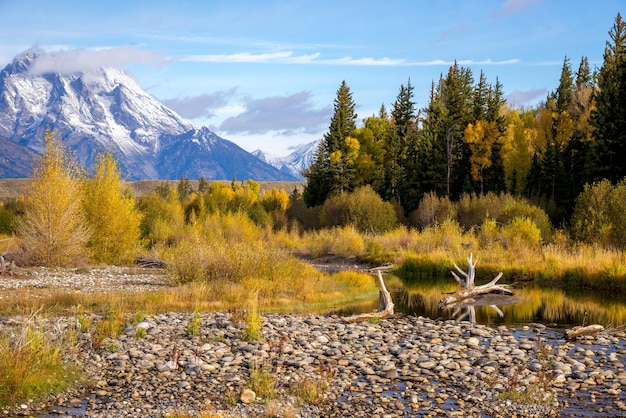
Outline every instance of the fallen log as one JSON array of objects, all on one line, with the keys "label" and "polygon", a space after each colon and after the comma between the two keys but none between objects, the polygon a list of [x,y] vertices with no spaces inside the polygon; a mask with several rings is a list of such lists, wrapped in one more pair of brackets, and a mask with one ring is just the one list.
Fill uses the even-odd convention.
[{"label": "fallen log", "polygon": [[377,270],[378,281],[379,285],[379,306],[377,312],[358,314],[343,318],[344,321],[349,323],[360,322],[375,319],[386,319],[394,316],[394,304],[390,293],[387,289],[384,282],[381,270]]},{"label": "fallen log", "polygon": [[501,293],[509,295],[514,294],[508,285],[496,284],[501,278],[504,273],[501,272],[492,280],[488,283],[479,286],[475,286],[475,268],[477,261],[473,261],[473,256],[471,252],[468,258],[468,269],[467,273],[455,264],[453,265],[457,272],[451,271],[454,278],[463,288],[453,295],[448,296],[440,300],[438,304],[439,308],[443,309],[457,305],[468,299],[481,295],[496,293]]},{"label": "fallen log", "polygon": [[566,331],[566,336],[568,340],[573,340],[581,336],[594,335],[600,332],[604,331],[604,326],[596,324],[585,326],[576,326],[571,329]]}]

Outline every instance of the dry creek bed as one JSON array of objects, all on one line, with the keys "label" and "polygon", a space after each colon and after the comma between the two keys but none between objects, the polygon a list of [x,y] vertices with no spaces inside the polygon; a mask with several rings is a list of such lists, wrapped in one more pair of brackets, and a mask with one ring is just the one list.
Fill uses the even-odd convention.
[{"label": "dry creek bed", "polygon": [[[529,417],[534,416],[626,416],[626,333],[617,330],[571,342],[564,339],[562,331],[549,329],[539,323],[517,328],[494,328],[462,322],[432,320],[427,318],[401,315],[381,322],[346,323],[341,317],[329,315],[290,315],[266,314],[263,318],[263,341],[249,342],[242,339],[242,326],[233,314],[217,312],[202,314],[199,336],[189,336],[188,329],[193,313],[166,313],[150,316],[138,324],[126,323],[123,335],[103,342],[98,350],[93,350],[91,334],[83,333],[79,336],[84,348],[69,360],[79,363],[89,377],[84,386],[40,402],[29,402],[0,410],[0,416],[43,416],[66,415],[93,417],[160,417],[182,412],[192,415],[211,410],[220,416],[381,417],[442,416],[484,417],[491,416]],[[14,289],[61,289],[84,292],[117,290],[128,291],[158,289],[172,285],[159,270],[97,268],[68,271],[42,269],[24,270],[16,277],[0,277],[0,303],[9,303]],[[258,397],[250,403],[241,402],[240,396],[250,385],[250,370],[256,367],[269,371],[276,379],[276,394],[271,400]],[[307,405],[294,391],[311,381],[323,382],[327,388],[316,402]],[[38,318],[50,335],[76,325],[76,317]],[[505,400],[501,394],[510,389],[536,391],[538,398],[553,399],[542,403]],[[0,332],[10,333],[22,326],[26,318],[20,316],[0,317]],[[549,348],[549,357],[538,356],[539,347]]]}]

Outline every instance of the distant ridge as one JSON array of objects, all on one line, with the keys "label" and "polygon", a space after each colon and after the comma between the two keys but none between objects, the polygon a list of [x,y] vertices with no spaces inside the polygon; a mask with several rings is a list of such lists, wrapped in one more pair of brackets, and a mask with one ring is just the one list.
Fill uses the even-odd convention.
[{"label": "distant ridge", "polygon": [[[6,202],[20,197],[25,195],[30,179],[25,179],[12,178],[8,179],[0,179],[0,202]],[[179,180],[141,180],[128,183],[133,197],[140,197],[150,193],[160,186],[165,183],[170,183],[177,186]],[[302,191],[306,183],[302,182],[274,181],[259,181],[261,191],[273,189],[271,188],[283,189],[289,194],[295,189]],[[198,180],[190,180],[190,184],[193,189],[197,191],[198,185]]]}]

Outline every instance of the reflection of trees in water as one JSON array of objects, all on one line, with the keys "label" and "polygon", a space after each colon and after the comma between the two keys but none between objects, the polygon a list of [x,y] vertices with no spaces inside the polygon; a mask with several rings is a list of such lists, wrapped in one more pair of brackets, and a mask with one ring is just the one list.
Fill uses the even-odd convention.
[{"label": "reflection of trees in water", "polygon": [[588,323],[596,323],[608,326],[620,326],[626,324],[626,304],[620,301],[610,302],[603,301],[603,295],[597,294],[584,297],[569,296],[562,289],[540,288],[536,287],[524,288],[517,288],[513,299],[503,299],[501,295],[491,299],[485,298],[473,303],[462,306],[455,313],[456,307],[442,312],[438,307],[438,303],[443,295],[440,284],[421,284],[408,287],[394,287],[392,294],[397,311],[413,315],[420,315],[432,318],[450,319],[475,321],[484,324],[514,324],[534,322],[540,322],[573,325],[581,325],[586,312]]},{"label": "reflection of trees in water", "polygon": [[437,298],[425,293],[421,293],[415,290],[399,289],[391,295],[398,301],[394,301],[397,310],[405,313],[426,316],[432,318],[436,318],[441,316],[441,312],[437,305]]}]

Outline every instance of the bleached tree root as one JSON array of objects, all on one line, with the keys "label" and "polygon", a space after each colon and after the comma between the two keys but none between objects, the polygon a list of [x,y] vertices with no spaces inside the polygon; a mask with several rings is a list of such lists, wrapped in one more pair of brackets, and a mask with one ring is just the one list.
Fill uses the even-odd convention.
[{"label": "bleached tree root", "polygon": [[475,286],[475,268],[477,261],[473,261],[473,256],[470,252],[468,259],[468,269],[467,273],[455,264],[454,267],[457,272],[453,271],[451,273],[456,280],[463,288],[453,295],[447,296],[439,301],[439,308],[442,309],[455,306],[471,298],[481,295],[495,293],[500,293],[510,295],[514,294],[508,285],[496,284],[502,277],[503,273],[501,272],[492,280],[488,283],[479,286]]}]

